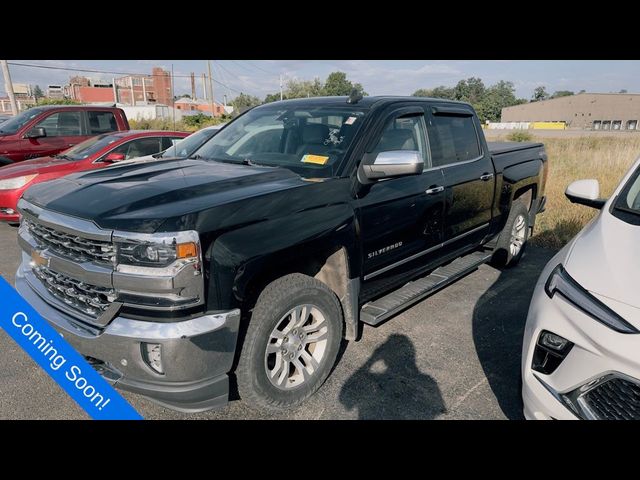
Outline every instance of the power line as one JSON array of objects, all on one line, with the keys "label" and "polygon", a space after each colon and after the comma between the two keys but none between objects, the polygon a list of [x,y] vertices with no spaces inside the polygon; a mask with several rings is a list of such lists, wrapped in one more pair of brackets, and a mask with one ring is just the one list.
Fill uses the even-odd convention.
[{"label": "power line", "polygon": [[243,60],[244,62],[257,69],[261,71],[270,75],[275,75],[275,76],[279,75],[279,74],[269,71],[247,60]]},{"label": "power line", "polygon": [[[115,71],[92,69],[88,69],[65,67],[36,64],[31,64],[16,62],[7,62],[10,65],[33,68],[37,68],[54,70],[71,71],[86,73],[98,73],[119,75],[132,76],[142,75],[147,76],[166,76],[159,74],[147,74],[136,72],[129,72]],[[242,92],[231,87],[213,78],[213,82],[218,84],[238,94]],[[190,75],[175,75],[174,78],[190,78]]]}]

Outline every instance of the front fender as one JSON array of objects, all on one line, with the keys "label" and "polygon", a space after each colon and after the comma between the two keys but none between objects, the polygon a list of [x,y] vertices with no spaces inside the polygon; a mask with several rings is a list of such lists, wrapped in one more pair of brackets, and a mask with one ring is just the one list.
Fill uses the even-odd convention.
[{"label": "front fender", "polygon": [[238,307],[246,297],[248,286],[253,278],[266,272],[280,269],[285,265],[299,262],[316,257],[323,253],[344,247],[347,249],[350,277],[359,276],[360,266],[360,256],[356,246],[356,230],[354,212],[350,204],[340,203],[306,210],[285,216],[267,220],[238,228],[219,235],[211,245],[206,256],[209,260],[210,276],[208,302],[209,310],[229,309]]}]

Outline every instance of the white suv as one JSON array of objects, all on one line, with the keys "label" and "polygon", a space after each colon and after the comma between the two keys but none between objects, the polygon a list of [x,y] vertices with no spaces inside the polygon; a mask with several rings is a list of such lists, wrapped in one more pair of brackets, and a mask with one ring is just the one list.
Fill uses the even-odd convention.
[{"label": "white suv", "polygon": [[522,365],[524,414],[527,419],[640,419],[640,159],[638,159],[609,200],[600,199],[598,180],[580,180],[567,187],[566,196],[573,202],[600,209],[598,216],[589,224],[547,264],[537,283],[530,307],[524,335]]}]

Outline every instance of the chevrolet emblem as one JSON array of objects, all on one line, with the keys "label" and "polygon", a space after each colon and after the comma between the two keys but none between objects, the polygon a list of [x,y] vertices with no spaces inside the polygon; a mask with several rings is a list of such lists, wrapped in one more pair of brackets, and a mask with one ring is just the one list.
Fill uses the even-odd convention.
[{"label": "chevrolet emblem", "polygon": [[40,266],[48,268],[50,264],[50,258],[42,256],[42,255],[39,251],[35,250],[34,250],[31,255],[31,263],[33,267]]}]

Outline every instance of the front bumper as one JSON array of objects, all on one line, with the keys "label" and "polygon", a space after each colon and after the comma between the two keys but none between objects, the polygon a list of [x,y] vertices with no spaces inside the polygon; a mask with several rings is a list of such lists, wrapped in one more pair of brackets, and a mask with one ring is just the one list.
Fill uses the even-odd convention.
[{"label": "front bumper", "polygon": [[[30,285],[29,270],[20,267],[16,275],[16,288],[20,295],[75,348],[88,359],[107,381],[122,389],[143,395],[160,404],[179,411],[198,412],[224,405],[228,400],[228,373],[232,367],[241,312],[237,309],[225,312],[219,312],[175,322],[148,322],[117,316],[103,330],[87,325],[52,305]],[[164,373],[160,374],[153,370],[144,357],[144,343],[160,344]]]},{"label": "front bumper", "polygon": [[[20,221],[20,215],[17,209],[17,200],[22,193],[22,191],[14,190],[0,190],[0,222],[17,223]],[[7,213],[8,209],[12,209],[14,213]]]},{"label": "front bumper", "polygon": [[[564,260],[564,249],[545,268],[536,286],[531,303],[524,334],[522,364],[524,414],[527,419],[561,419],[598,418],[579,406],[585,403],[578,399],[604,380],[611,378],[623,378],[639,384],[640,374],[640,335],[618,333],[591,318],[559,295],[549,298],[544,291],[544,285],[552,269]],[[557,369],[548,375],[535,371],[531,368],[537,339],[544,329],[570,340],[574,345]],[[571,399],[578,408],[572,407],[566,398]]]}]

